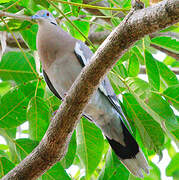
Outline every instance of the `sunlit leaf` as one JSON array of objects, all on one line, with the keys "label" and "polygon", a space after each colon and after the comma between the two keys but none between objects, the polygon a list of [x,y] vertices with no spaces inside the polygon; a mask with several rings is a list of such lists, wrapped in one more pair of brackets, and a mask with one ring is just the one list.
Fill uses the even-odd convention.
[{"label": "sunlit leaf", "polygon": [[148,77],[149,83],[154,90],[159,90],[160,86],[160,77],[158,68],[156,60],[154,59],[152,55],[149,51],[145,50],[145,56],[146,72]]},{"label": "sunlit leaf", "polygon": [[179,153],[177,153],[172,159],[166,169],[166,173],[168,177],[169,176],[179,177],[178,174],[179,176],[179,162],[178,164],[179,160]]},{"label": "sunlit leaf", "polygon": [[34,94],[36,86],[36,82],[32,83],[30,83],[23,85],[17,87],[9,91],[3,96],[2,97],[0,103],[0,128],[11,128],[16,127],[25,122],[26,120],[26,110],[30,99]]},{"label": "sunlit leaf", "polygon": [[102,171],[98,178],[98,180],[118,180],[120,176],[121,179],[128,179],[129,175],[129,171],[124,167],[119,160],[112,150],[110,149],[107,154],[107,156],[105,161],[105,163],[106,161],[105,166]]},{"label": "sunlit leaf", "polygon": [[77,146],[76,141],[76,132],[75,130],[71,138],[68,148],[68,150],[64,158],[62,159],[61,164],[65,169],[69,168],[72,164],[76,155],[76,150]]},{"label": "sunlit leaf", "polygon": [[69,180],[71,179],[68,175],[65,170],[60,163],[55,164],[50,170],[49,170],[43,175],[42,176],[42,180]]},{"label": "sunlit leaf", "polygon": [[170,37],[156,37],[152,39],[151,42],[162,47],[177,53],[179,52],[179,41],[175,40],[177,39],[173,39]]},{"label": "sunlit leaf", "polygon": [[175,84],[177,85],[171,86],[168,88],[163,92],[164,96],[168,101],[169,102],[179,111],[179,84]]},{"label": "sunlit leaf", "polygon": [[5,157],[1,157],[0,155],[0,178],[4,176],[6,174],[12,169],[16,166],[9,160]]},{"label": "sunlit leaf", "polygon": [[28,59],[29,62],[28,63],[24,56],[21,52],[15,52],[11,51],[3,55],[2,59],[0,63],[0,78],[5,81],[6,80],[13,80],[18,83],[26,82],[32,80],[36,78],[36,76],[33,71],[32,69],[36,70],[35,62],[34,58],[28,53],[26,53],[26,55]]},{"label": "sunlit leaf", "polygon": [[129,60],[128,73],[130,77],[134,77],[137,76],[140,70],[139,63],[137,56],[134,54],[132,54]]},{"label": "sunlit leaf", "polygon": [[81,120],[77,127],[77,153],[84,166],[86,170],[86,177],[89,178],[98,165],[102,156],[103,149],[104,143],[103,136],[100,129],[96,127],[93,123],[91,123],[85,119]]},{"label": "sunlit leaf", "polygon": [[159,151],[164,143],[164,135],[162,130],[159,124],[146,112],[145,112],[136,100],[131,94],[124,94],[123,96],[123,100],[124,106],[128,115],[130,119],[132,119],[139,132],[143,143],[145,147],[146,147],[149,149],[154,149],[156,152]]},{"label": "sunlit leaf", "polygon": [[27,118],[29,122],[30,137],[31,139],[40,141],[44,135],[47,129],[49,124],[50,116],[49,108],[45,101],[42,98],[38,97],[33,97],[30,101],[28,105],[27,114]]},{"label": "sunlit leaf", "polygon": [[32,49],[32,50],[36,50],[36,35],[38,27],[37,25],[33,25],[31,26],[25,30],[21,31],[21,34],[25,42],[27,43],[28,47]]},{"label": "sunlit leaf", "polygon": [[28,154],[32,152],[33,149],[37,146],[39,142],[38,141],[34,141],[30,139],[26,138],[20,138],[22,139],[17,139],[15,143],[16,144],[16,148],[20,159],[23,160]]},{"label": "sunlit leaf", "polygon": [[175,73],[172,72],[164,63],[157,61],[157,63],[159,70],[162,81],[164,81],[167,86],[170,86],[178,84],[179,82],[175,74]]}]

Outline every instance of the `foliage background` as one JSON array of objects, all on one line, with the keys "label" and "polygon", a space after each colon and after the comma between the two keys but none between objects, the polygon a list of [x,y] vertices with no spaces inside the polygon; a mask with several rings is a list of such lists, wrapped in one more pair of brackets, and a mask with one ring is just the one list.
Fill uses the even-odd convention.
[{"label": "foliage background", "polygon": [[[151,169],[150,175],[145,177],[146,180],[153,179],[157,180],[161,179],[161,173],[158,167],[151,160],[157,153],[162,160],[163,150],[167,150],[171,159],[166,170],[166,175],[178,180],[179,176],[179,155],[171,142],[179,146],[179,116],[176,115],[179,108],[179,82],[176,75],[172,72],[171,68],[179,68],[179,61],[167,55],[162,62],[152,56],[158,51],[150,45],[153,44],[178,55],[179,51],[179,43],[175,37],[170,37],[171,33],[179,33],[179,28],[177,24],[159,32],[161,34],[153,38],[148,36],[140,40],[120,58],[118,62],[108,75],[115,91],[121,100],[121,104],[135,136],[140,146],[148,159]],[[0,31],[8,32],[8,34],[20,34],[28,47],[28,50],[21,47],[8,51],[4,53],[0,62],[0,134],[5,140],[7,144],[0,144],[0,178],[8,172],[35,148],[43,136],[53,115],[54,111],[58,109],[60,102],[49,90],[46,86],[42,76],[37,54],[35,41],[38,26],[34,23],[7,18],[3,18],[0,23]],[[40,179],[93,179],[104,180],[127,179],[138,179],[131,175],[120,162],[110,148],[106,140],[99,129],[93,124],[82,118],[75,131],[70,142],[68,152],[62,161],[58,163],[45,173]],[[86,42],[91,31],[96,32],[110,31],[121,22],[123,18],[119,18],[113,15],[111,10],[104,9],[100,10],[106,17],[110,18],[110,23],[94,21],[95,15],[89,13],[82,8],[62,3],[53,3],[59,8],[70,18],[72,24],[63,18],[60,26],[76,38]],[[31,0],[0,0],[0,9],[7,12],[24,14],[30,16],[40,9],[47,9],[55,14],[56,18],[62,16],[56,8],[52,4],[47,1]],[[131,6],[130,0],[125,1],[119,0],[107,0],[109,7],[120,8],[129,10]],[[141,67],[145,67],[148,81],[145,81],[139,77]],[[75,174],[70,171],[75,164],[77,170]],[[71,0],[65,2],[72,2],[83,3],[82,0]],[[28,128],[23,130],[23,123],[28,123]],[[93,52],[99,45],[91,45]],[[83,34],[82,36],[76,29],[75,26],[79,28]],[[145,5],[148,6],[150,2],[145,0]],[[168,36],[161,36],[162,33],[168,34]]]}]

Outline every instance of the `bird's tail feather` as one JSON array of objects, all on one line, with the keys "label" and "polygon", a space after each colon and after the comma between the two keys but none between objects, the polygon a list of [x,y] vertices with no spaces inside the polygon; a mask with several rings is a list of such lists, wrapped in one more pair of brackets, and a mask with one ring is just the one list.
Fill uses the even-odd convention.
[{"label": "bird's tail feather", "polygon": [[149,167],[146,159],[143,153],[139,147],[137,143],[128,130],[122,122],[123,133],[124,137],[125,146],[114,140],[107,137],[106,137],[110,145],[120,160],[133,175],[138,177],[143,178],[144,177],[142,171],[142,169],[145,173],[149,174]]}]

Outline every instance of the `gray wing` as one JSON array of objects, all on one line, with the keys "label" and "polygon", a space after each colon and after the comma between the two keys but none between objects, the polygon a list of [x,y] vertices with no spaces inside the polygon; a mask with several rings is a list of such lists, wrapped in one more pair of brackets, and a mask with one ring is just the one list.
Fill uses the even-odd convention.
[{"label": "gray wing", "polygon": [[[120,114],[127,124],[131,131],[133,131],[132,130],[129,123],[126,118],[123,112],[119,103],[119,101],[111,85],[109,80],[106,76],[99,86],[99,90],[105,95],[115,108],[119,114]],[[80,63],[83,67],[90,62],[90,60],[93,55],[92,51],[90,50],[88,46],[87,46],[82,42],[81,41],[77,41],[74,51],[77,57],[80,62]]]}]

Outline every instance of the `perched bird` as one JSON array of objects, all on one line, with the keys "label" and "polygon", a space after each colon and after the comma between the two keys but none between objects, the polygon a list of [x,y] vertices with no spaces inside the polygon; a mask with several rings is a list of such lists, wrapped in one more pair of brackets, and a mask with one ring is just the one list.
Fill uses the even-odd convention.
[{"label": "perched bird", "polygon": [[[59,27],[55,19],[50,12],[45,10],[41,10],[36,13],[32,18],[38,22],[37,45],[38,52],[42,65],[44,77],[47,84],[52,92],[59,98],[64,98],[65,94],[69,89],[82,69],[89,61],[93,54],[89,48],[82,42],[74,38],[66,32]],[[147,173],[149,173],[149,167],[144,155],[143,154],[137,143],[128,130],[125,125],[123,121],[127,120],[126,119],[123,113],[117,98],[113,90],[107,77],[106,76],[100,85],[97,91],[90,100],[83,113],[85,117],[92,121],[100,128],[107,139],[112,148],[120,160],[132,174],[138,177],[143,177],[142,169]]]}]

